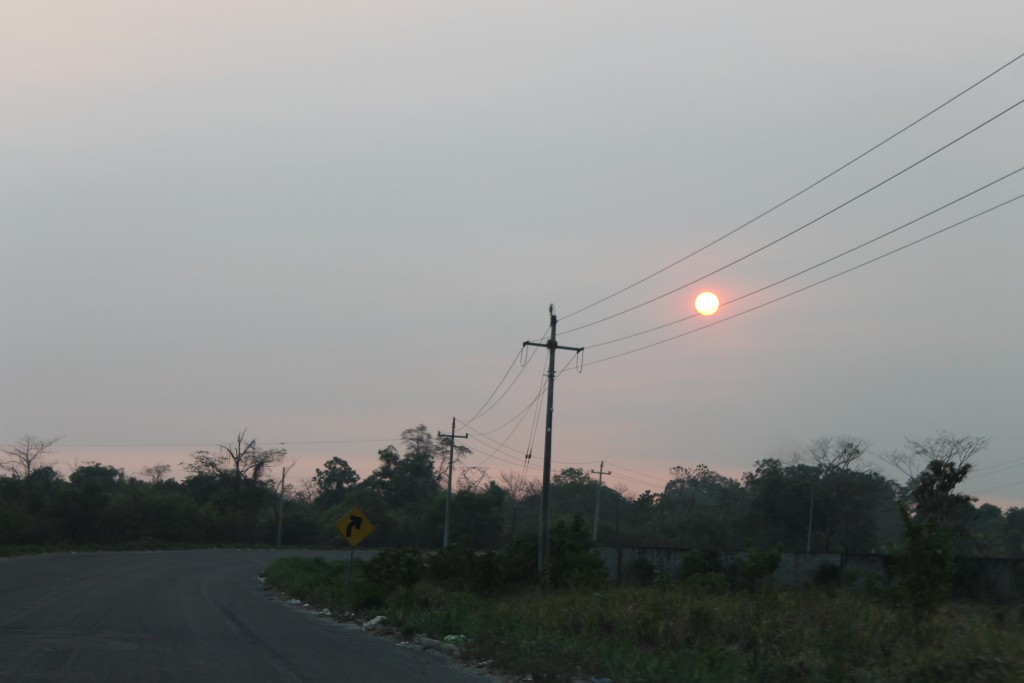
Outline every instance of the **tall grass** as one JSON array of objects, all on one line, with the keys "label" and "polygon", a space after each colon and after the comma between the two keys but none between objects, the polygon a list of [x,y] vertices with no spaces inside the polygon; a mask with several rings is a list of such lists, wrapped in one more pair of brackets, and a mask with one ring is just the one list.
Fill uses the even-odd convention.
[{"label": "tall grass", "polygon": [[[536,681],[557,681],[585,675],[604,676],[616,682],[743,681],[907,681],[1024,681],[1024,627],[1019,608],[950,603],[917,620],[910,611],[854,592],[805,589],[731,591],[701,583],[644,588],[617,587],[594,591],[551,591],[524,589],[500,596],[480,596],[423,580],[412,586],[391,591],[376,609],[406,634],[425,633],[436,638],[458,633],[467,637],[466,655],[493,661],[498,669],[515,674],[531,674]],[[359,596],[345,594],[347,563],[292,559],[276,561],[267,572],[268,581],[290,595],[340,611],[358,603]],[[368,584],[361,577],[355,594]]]}]

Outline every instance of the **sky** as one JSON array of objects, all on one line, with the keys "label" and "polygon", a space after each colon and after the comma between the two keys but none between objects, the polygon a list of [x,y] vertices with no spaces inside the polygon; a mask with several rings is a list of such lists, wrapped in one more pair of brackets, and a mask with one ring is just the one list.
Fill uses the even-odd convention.
[{"label": "sky", "polygon": [[[606,469],[608,485],[660,491],[674,466],[704,465],[735,478],[765,457],[789,458],[818,437],[850,435],[871,444],[863,464],[898,479],[878,456],[943,431],[991,438],[964,490],[1001,506],[1024,505],[1023,199],[809,289],[800,290],[1024,194],[1024,171],[843,257],[844,253],[1024,166],[1024,59],[1011,65],[858,161],[756,221],[750,221],[860,155],[1021,54],[1024,7],[1018,0],[979,2],[486,2],[37,1],[0,5],[0,444],[27,434],[61,438],[49,460],[64,471],[93,460],[137,473],[149,465],[187,462],[190,453],[228,443],[242,430],[266,448],[284,444],[298,480],[337,455],[366,477],[377,464],[377,453],[412,426],[470,434],[468,466],[520,473],[539,478],[543,447],[545,351],[522,343],[547,339],[550,304],[558,317],[557,343],[585,351],[557,351],[552,468]],[[691,319],[693,298],[707,288],[726,302],[715,317]]]}]

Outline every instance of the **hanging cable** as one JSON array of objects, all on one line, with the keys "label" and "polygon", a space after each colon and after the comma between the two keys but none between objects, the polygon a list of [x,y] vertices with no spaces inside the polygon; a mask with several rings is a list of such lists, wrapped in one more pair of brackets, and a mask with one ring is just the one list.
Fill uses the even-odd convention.
[{"label": "hanging cable", "polygon": [[[804,269],[772,283],[722,303],[722,307],[732,304],[755,295],[800,276],[845,256],[919,222],[1016,174],[1024,171],[1024,165],[963,195],[939,207],[917,217],[862,243]],[[652,328],[599,343],[589,344],[587,348],[592,349],[616,343],[647,334],[696,318],[700,317],[700,313],[693,313],[682,318]]]},{"label": "hanging cable", "polygon": [[609,300],[680,264],[720,242],[787,204],[871,153],[937,112],[1024,57],[1023,52],[1001,66],[917,119],[870,148],[804,188],[739,226],[685,256],[639,280],[599,300],[574,311],[562,317],[563,321]]},{"label": "hanging cable", "polygon": [[1024,197],[1023,193],[1010,199],[948,226],[881,255],[776,298],[727,317],[720,319],[698,328],[631,350],[589,362],[588,365],[594,365],[632,354],[675,340],[720,324],[755,311],[803,292],[861,268],[927,240],[979,217],[1003,207]]},{"label": "hanging cable", "polygon": [[727,269],[773,246],[815,224],[826,217],[838,211],[928,160],[1024,103],[1023,98],[1007,108],[908,166],[808,222],[742,256],[687,283],[655,297],[616,313],[604,317],[592,322],[561,332],[564,335],[585,329],[618,317],[655,302]]}]

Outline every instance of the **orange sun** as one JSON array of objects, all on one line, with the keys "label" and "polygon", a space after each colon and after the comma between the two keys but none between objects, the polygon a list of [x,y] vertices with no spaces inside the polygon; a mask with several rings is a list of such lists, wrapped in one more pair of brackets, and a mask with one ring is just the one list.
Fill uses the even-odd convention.
[{"label": "orange sun", "polygon": [[717,295],[709,291],[705,291],[697,296],[694,303],[697,312],[705,316],[709,316],[715,314],[719,308],[719,299]]}]

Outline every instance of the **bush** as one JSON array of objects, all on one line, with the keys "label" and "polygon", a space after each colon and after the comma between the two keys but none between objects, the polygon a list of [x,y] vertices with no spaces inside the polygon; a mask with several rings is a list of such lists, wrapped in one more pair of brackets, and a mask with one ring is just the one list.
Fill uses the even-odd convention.
[{"label": "bush", "polygon": [[913,519],[905,508],[901,508],[905,533],[905,544],[895,553],[895,572],[899,582],[895,591],[895,597],[911,607],[915,617],[919,619],[936,608],[951,595],[954,575],[952,535],[933,518]]},{"label": "bush", "polygon": [[683,561],[681,573],[683,579],[704,574],[722,572],[722,567],[718,552],[711,550],[707,550],[695,549],[688,552]]},{"label": "bush", "polygon": [[389,548],[381,549],[367,564],[366,572],[369,578],[391,586],[412,587],[426,575],[427,565],[424,555],[418,548],[408,547],[404,548]]},{"label": "bush", "polygon": [[768,580],[778,567],[781,560],[781,549],[777,548],[769,551],[755,550],[748,551],[743,558],[736,562],[733,568],[734,572],[734,582],[737,587],[751,590],[762,587],[766,584]]},{"label": "bush", "polygon": [[506,583],[502,574],[502,562],[496,553],[492,552],[477,554],[470,547],[456,544],[441,550],[427,559],[427,575],[431,580],[444,585],[462,589],[469,589],[480,594],[491,594],[503,588]]},{"label": "bush", "polygon": [[570,525],[560,520],[551,530],[549,568],[551,585],[556,588],[599,588],[608,582],[607,570],[601,558],[590,552],[591,542],[582,516],[576,515]]}]

